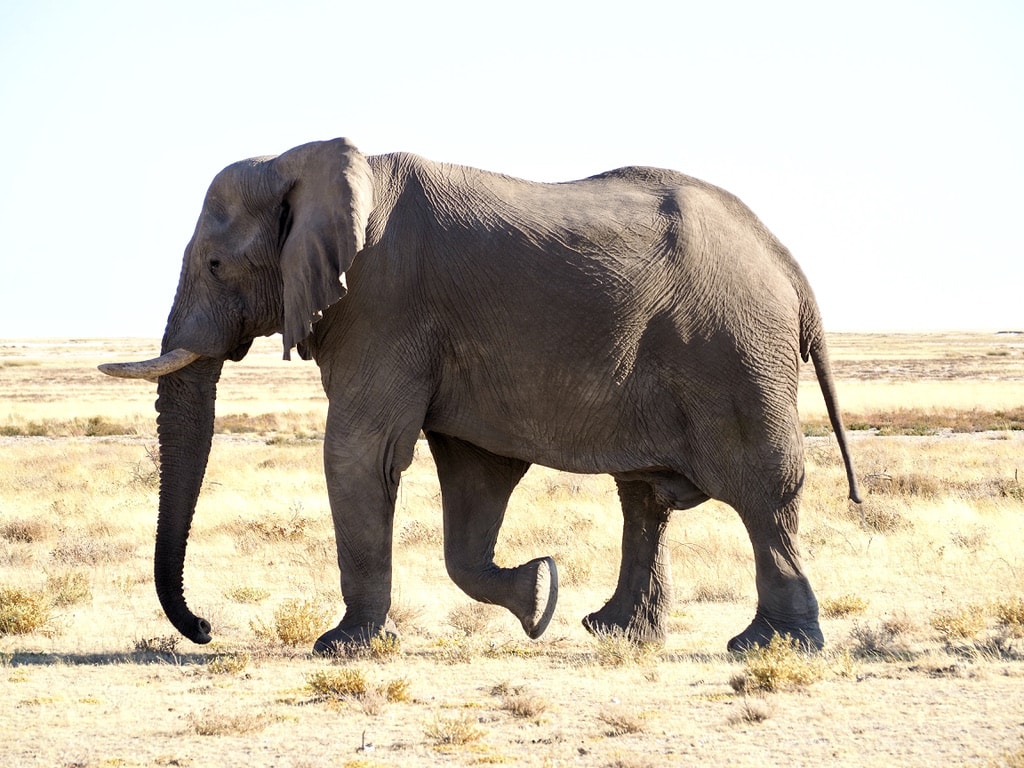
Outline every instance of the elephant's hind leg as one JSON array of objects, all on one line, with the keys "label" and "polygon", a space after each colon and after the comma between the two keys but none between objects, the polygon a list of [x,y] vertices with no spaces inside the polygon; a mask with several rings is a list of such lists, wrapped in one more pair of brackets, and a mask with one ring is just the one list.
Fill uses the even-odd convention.
[{"label": "elephant's hind leg", "polygon": [[671,596],[670,560],[665,540],[670,511],[666,505],[658,501],[653,486],[645,481],[616,479],[624,516],[621,565],[615,593],[602,609],[583,619],[584,628],[593,633],[621,631],[633,641],[660,644],[665,642],[667,618]]},{"label": "elephant's hind leg", "polygon": [[820,650],[825,642],[819,623],[818,603],[802,567],[797,538],[797,523],[800,495],[799,489],[776,506],[752,511],[740,508],[754,550],[758,606],[754,619],[744,631],[729,641],[728,650],[736,652],[747,650],[755,645],[766,646],[776,634],[789,637],[807,650]]},{"label": "elephant's hind leg", "polygon": [[436,465],[441,488],[444,517],[444,545],[446,568],[453,581],[467,594],[478,601],[500,605],[511,611],[519,620],[528,636],[535,639],[544,632],[553,614],[557,597],[557,573],[554,562],[550,557],[539,558],[514,568],[501,568],[494,563],[494,551],[509,496],[530,465],[526,462],[499,456],[452,437],[428,432],[427,436]]}]

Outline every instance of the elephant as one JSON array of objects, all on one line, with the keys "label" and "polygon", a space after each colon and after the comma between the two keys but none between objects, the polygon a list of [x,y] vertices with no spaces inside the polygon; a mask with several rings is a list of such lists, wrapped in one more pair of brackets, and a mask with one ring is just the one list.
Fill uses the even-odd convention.
[{"label": "elephant", "polygon": [[401,153],[367,156],[341,137],[231,164],[212,180],[185,256],[158,358],[99,366],[106,374],[156,380],[161,472],[154,564],[155,585],[163,610],[176,629],[196,644],[210,641],[211,624],[191,612],[182,593],[187,539],[211,449],[217,384],[225,360],[241,361],[255,337],[281,334],[285,360],[293,350],[318,364],[328,405],[322,452],[336,543],[344,617],[315,642],[314,653],[328,654],[391,632],[392,546],[397,489],[422,433],[428,442],[440,483],[446,571],[469,597],[508,608],[531,639],[542,635],[551,620],[558,594],[557,565],[545,555],[515,567],[498,567],[493,556],[509,496],[532,463],[570,472],[610,474],[624,514],[619,576],[608,603],[582,620],[590,633],[621,632],[637,643],[665,643],[672,592],[667,535],[670,514],[716,498],[736,509],[753,547],[757,601],[753,621],[726,646],[739,652],[786,633],[811,651],[824,646],[817,600],[803,569],[798,542],[798,513],[805,473],[797,400],[799,366],[811,359],[845,468],[850,500],[860,499],[837,399],[819,308],[803,272],[789,252],[737,197],[677,171],[631,166],[567,183],[539,183]]}]

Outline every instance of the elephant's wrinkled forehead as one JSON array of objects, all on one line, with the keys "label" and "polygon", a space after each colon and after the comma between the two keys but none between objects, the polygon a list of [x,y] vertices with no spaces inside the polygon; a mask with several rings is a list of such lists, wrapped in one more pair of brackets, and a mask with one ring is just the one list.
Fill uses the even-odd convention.
[{"label": "elephant's wrinkled forehead", "polygon": [[240,161],[228,166],[217,174],[208,190],[204,207],[205,212],[220,220],[228,219],[246,209],[251,211],[256,207],[264,205],[268,196],[273,194],[268,172],[269,157],[260,157]]}]

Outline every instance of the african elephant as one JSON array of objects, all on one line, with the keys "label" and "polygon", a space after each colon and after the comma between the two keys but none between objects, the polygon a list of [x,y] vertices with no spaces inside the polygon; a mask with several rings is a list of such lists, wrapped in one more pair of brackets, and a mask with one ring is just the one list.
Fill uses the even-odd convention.
[{"label": "african elephant", "polygon": [[293,347],[318,363],[329,405],[323,450],[345,611],[341,622],[318,639],[314,650],[328,654],[341,643],[364,642],[390,624],[394,511],[398,484],[422,429],[430,445],[442,490],[445,563],[451,579],[473,599],[507,607],[533,639],[545,631],[558,591],[555,563],[545,556],[510,569],[496,566],[493,553],[509,495],[532,462],[576,473],[609,473],[616,482],[624,517],[620,574],[608,604],[583,620],[590,632],[619,629],[637,641],[663,642],[671,587],[665,533],[670,514],[715,497],[737,510],[753,544],[758,605],[752,623],[727,644],[735,651],[786,632],[812,649],[823,646],[816,599],[802,568],[797,540],[798,510],[804,478],[802,437],[796,405],[799,361],[812,360],[845,465],[851,500],[860,500],[836,398],[818,307],[805,277],[788,251],[737,198],[714,186],[670,170],[633,166],[566,183],[536,183],[402,153],[366,157],[343,138],[231,164],[212,181],[184,260],[159,359],[101,366],[107,374],[158,379],[158,429],[162,467],[154,571],[159,599],[172,625],[197,644],[210,641],[210,624],[190,611],[183,597],[184,551],[212,440],[216,385],[225,360],[240,361],[256,336],[282,333],[285,360]]}]

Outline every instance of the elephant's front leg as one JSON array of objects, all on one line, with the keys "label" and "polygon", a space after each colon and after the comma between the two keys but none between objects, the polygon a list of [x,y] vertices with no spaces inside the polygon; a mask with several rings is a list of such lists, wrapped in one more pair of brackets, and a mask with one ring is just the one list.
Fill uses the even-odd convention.
[{"label": "elephant's front leg", "polygon": [[418,429],[408,429],[382,444],[378,438],[333,440],[330,417],[324,451],[325,471],[335,533],[342,594],[346,611],[339,625],[320,636],[314,647],[314,653],[330,655],[346,644],[366,644],[382,631],[393,632],[393,626],[388,617],[391,601],[392,577],[392,549],[395,502],[401,473],[411,462]]},{"label": "elephant's front leg", "polygon": [[441,488],[444,517],[444,545],[446,568],[453,581],[469,596],[479,601],[504,606],[517,617],[528,636],[536,640],[547,627],[553,614],[557,597],[557,573],[554,562],[550,557],[539,558],[514,568],[502,568],[494,563],[494,551],[509,496],[530,465],[526,462],[499,456],[455,438],[428,432],[427,436],[436,465]]},{"label": "elephant's front leg", "polygon": [[664,644],[671,592],[670,557],[665,541],[670,509],[658,502],[651,484],[640,481],[624,481],[616,479],[624,517],[621,564],[615,593],[602,609],[583,618],[584,628],[593,633],[621,631],[634,642]]}]

